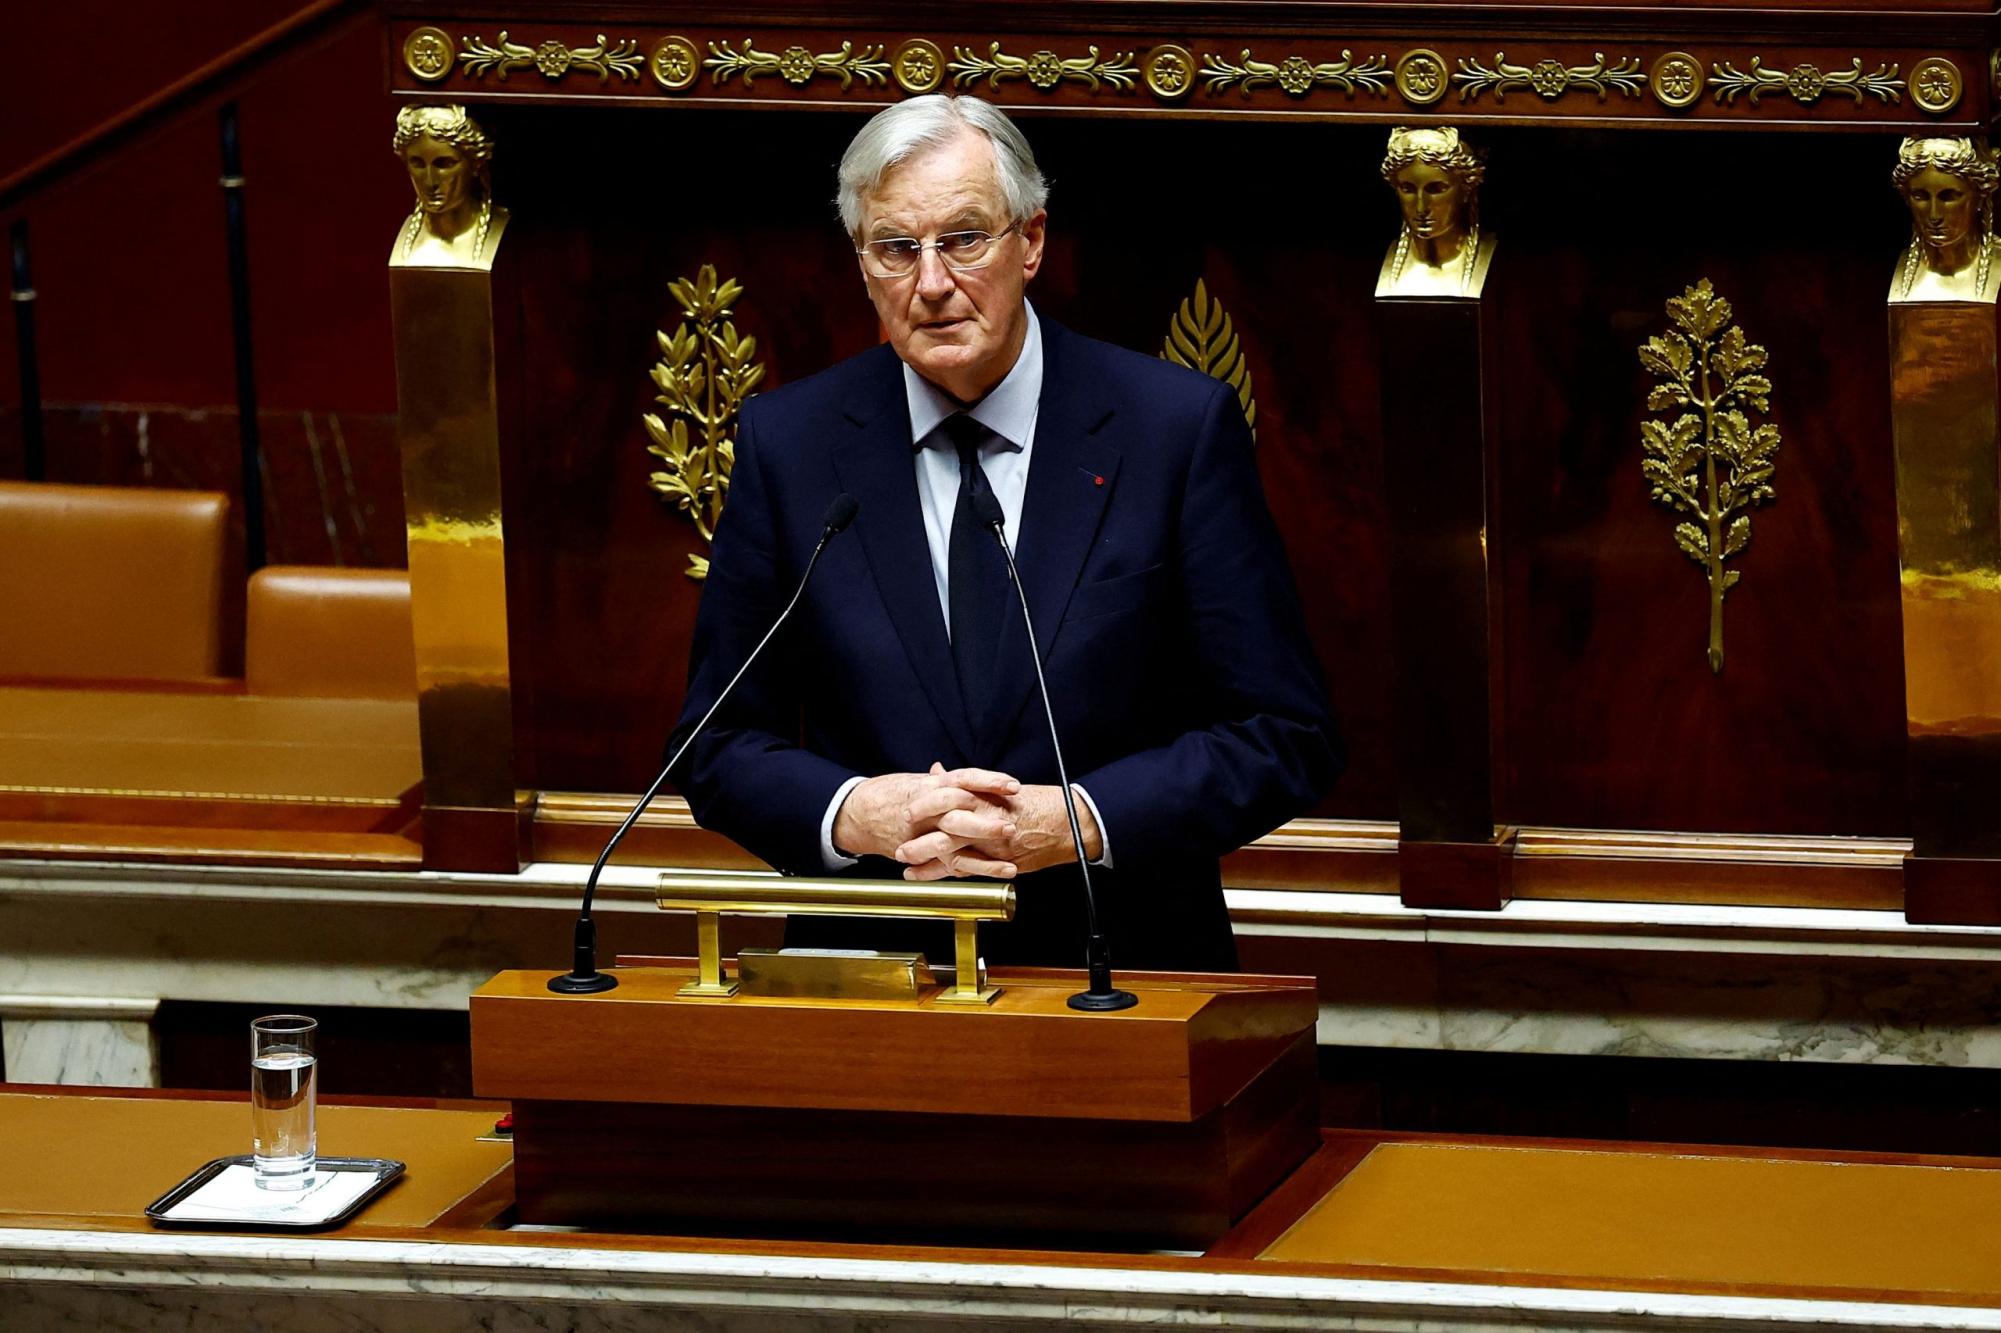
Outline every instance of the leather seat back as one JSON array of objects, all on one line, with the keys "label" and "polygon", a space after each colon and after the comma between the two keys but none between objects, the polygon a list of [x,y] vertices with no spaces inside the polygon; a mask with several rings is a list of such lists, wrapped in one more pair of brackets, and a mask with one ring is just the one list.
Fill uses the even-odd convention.
[{"label": "leather seat back", "polygon": [[0,676],[87,680],[195,680],[215,677],[221,667],[221,608],[229,500],[215,492],[0,481]]},{"label": "leather seat back", "polygon": [[417,690],[408,573],[398,570],[271,566],[251,577],[248,593],[245,672],[248,691],[253,694],[414,700]]}]

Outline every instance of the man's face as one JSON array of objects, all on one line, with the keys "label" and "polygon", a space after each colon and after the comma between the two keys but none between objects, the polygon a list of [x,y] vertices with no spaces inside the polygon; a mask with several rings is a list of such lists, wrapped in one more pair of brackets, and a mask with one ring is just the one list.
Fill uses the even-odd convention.
[{"label": "man's face", "polygon": [[[872,301],[896,353],[922,376],[964,403],[974,401],[996,386],[1012,366],[1025,334],[1024,289],[1041,262],[1046,214],[1040,212],[994,244],[983,267],[964,272],[951,270],[933,249],[922,252],[914,272],[889,279],[861,269]],[[893,168],[865,204],[859,242],[908,236],[927,243],[946,233],[970,230],[999,234],[1011,221],[996,178],[993,149],[984,136],[969,130],[952,141],[914,156]]]},{"label": "man's face", "polygon": [[470,163],[454,146],[424,134],[411,142],[405,150],[406,164],[422,211],[431,214],[445,213],[457,208],[466,201],[472,178]]},{"label": "man's face", "polygon": [[1428,162],[1415,161],[1393,172],[1392,181],[1405,222],[1414,236],[1427,240],[1440,239],[1457,232],[1461,190],[1457,179],[1445,169]]},{"label": "man's face", "polygon": [[1976,196],[1962,178],[1948,174],[1935,167],[1927,167],[1911,178],[1903,188],[1919,237],[1932,249],[1942,249],[1954,245],[1966,237],[1974,225]]}]

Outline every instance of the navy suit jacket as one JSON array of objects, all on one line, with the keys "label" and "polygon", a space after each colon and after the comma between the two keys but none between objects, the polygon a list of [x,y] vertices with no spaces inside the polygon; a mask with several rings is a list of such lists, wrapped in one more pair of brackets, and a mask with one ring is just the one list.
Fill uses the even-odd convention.
[{"label": "navy suit jacket", "polygon": [[[1231,969],[1236,957],[1217,872],[1219,857],[1308,809],[1339,773],[1340,749],[1281,543],[1265,502],[1246,425],[1234,393],[1218,380],[1067,331],[1043,318],[1045,372],[1016,551],[1070,773],[1100,811],[1115,867],[1092,873],[1117,966],[1164,969]],[[746,403],[694,637],[683,730],[705,711],[784,605],[817,539],[826,506],[844,490],[861,502],[853,527],[830,545],[794,619],[692,750],[682,787],[697,818],[787,873],[824,875],[819,830],[831,797],[848,777],[971,765],[1002,770],[1030,784],[1058,778],[1019,614],[1002,634],[993,706],[972,717],[960,697],[921,517],[901,362],[886,344]],[[1016,921],[981,931],[985,957],[999,963],[1081,966],[1085,936],[1077,867],[1066,864],[1020,878]],[[949,929],[794,919],[789,943],[922,949],[949,958]],[[867,857],[848,874],[896,878],[900,865]]]}]

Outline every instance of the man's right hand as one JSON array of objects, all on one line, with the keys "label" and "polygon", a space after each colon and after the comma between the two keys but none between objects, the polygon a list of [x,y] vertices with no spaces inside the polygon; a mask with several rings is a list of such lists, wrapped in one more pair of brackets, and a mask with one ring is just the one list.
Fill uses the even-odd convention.
[{"label": "man's right hand", "polygon": [[[889,774],[866,779],[853,788],[837,813],[832,832],[834,845],[842,854],[894,857],[900,847],[925,834],[940,831],[966,843],[1005,842],[1018,832],[1004,802],[1021,791],[1020,782],[1006,774],[972,767],[946,771],[934,766],[933,772]],[[1017,869],[1012,863],[983,858],[969,845],[950,853],[949,874],[1012,879]]]}]

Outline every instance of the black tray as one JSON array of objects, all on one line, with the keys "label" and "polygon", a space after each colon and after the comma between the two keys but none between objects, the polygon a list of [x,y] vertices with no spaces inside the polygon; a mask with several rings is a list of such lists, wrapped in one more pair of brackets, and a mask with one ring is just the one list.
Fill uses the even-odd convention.
[{"label": "black tray", "polygon": [[175,1219],[166,1215],[177,1205],[230,1166],[252,1166],[253,1156],[246,1154],[211,1160],[146,1207],[145,1216],[157,1227],[193,1229],[308,1231],[323,1230],[343,1225],[403,1175],[405,1163],[388,1159],[337,1157],[318,1157],[315,1171],[369,1173],[375,1177],[374,1183],[352,1200],[336,1216],[304,1222],[282,1221],[247,1216],[237,1219]]}]

